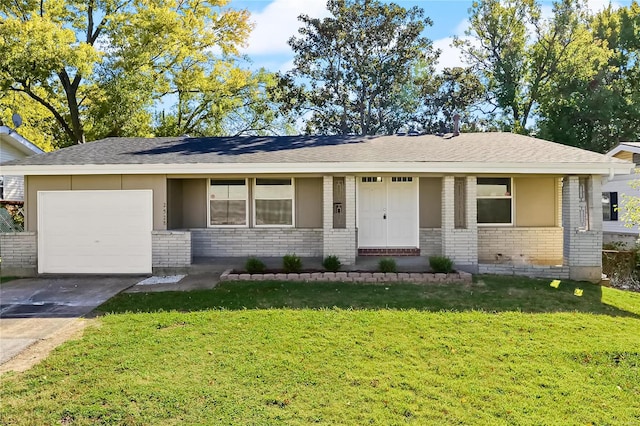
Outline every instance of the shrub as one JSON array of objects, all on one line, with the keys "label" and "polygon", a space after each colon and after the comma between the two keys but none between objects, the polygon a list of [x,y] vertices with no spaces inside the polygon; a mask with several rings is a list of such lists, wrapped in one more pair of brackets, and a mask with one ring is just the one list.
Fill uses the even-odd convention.
[{"label": "shrub", "polygon": [[380,272],[387,273],[395,272],[397,271],[397,267],[396,262],[393,258],[384,258],[379,261],[378,265],[378,269]]},{"label": "shrub", "polygon": [[245,270],[249,273],[262,273],[265,271],[266,267],[264,263],[259,259],[255,257],[249,257],[245,263]]},{"label": "shrub", "polygon": [[449,258],[445,256],[430,256],[429,259],[429,264],[432,270],[437,273],[449,273],[453,271],[453,261]]},{"label": "shrub", "polygon": [[324,259],[322,264],[324,268],[328,271],[333,272],[337,272],[341,267],[342,266],[340,261],[338,257],[334,255],[329,255],[331,256],[328,256]]},{"label": "shrub", "polygon": [[294,273],[299,272],[302,268],[302,262],[299,256],[292,254],[288,254],[283,257],[283,268],[286,273]]}]

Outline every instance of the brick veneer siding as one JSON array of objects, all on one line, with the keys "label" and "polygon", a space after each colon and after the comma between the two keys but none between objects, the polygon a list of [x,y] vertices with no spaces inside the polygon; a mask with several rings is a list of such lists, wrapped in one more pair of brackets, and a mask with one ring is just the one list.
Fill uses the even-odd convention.
[{"label": "brick veneer siding", "polygon": [[564,260],[564,265],[570,268],[570,278],[578,280],[586,280],[597,282],[601,279],[602,261],[601,251],[602,247],[602,215],[600,202],[601,198],[601,182],[599,176],[589,176],[588,198],[589,229],[580,229],[579,188],[579,176],[568,176],[564,179],[562,191],[562,215],[564,244],[563,248]]},{"label": "brick veneer siding", "polygon": [[549,265],[563,265],[563,229],[559,227],[478,227],[478,258],[480,263],[501,263]]},{"label": "brick veneer siding", "polygon": [[454,176],[446,176],[443,178],[442,193],[442,254],[452,259],[456,265],[477,265],[478,261],[477,224],[477,206],[476,202],[477,186],[476,176],[470,176],[466,178],[466,228],[462,229],[456,229],[454,222],[455,211],[454,192]]},{"label": "brick veneer siding", "polygon": [[420,231],[420,256],[438,256],[442,255],[442,232],[440,228],[421,228]]},{"label": "brick veneer siding", "polygon": [[565,266],[551,266],[529,265],[490,264],[481,264],[479,266],[479,274],[486,274],[524,276],[536,278],[563,279],[569,279],[570,272],[570,268]]},{"label": "brick veneer siding", "polygon": [[322,229],[270,228],[211,228],[207,229],[191,229],[192,247],[192,253],[194,257],[235,257],[258,256],[282,256],[293,253],[303,257],[319,257],[323,255],[323,240]]},{"label": "brick veneer siding", "polygon": [[356,206],[355,199],[355,176],[345,176],[345,202],[346,228],[333,228],[333,176],[323,176],[323,226],[322,257],[333,255],[338,256],[341,262],[346,265],[350,265],[355,263],[357,254],[357,235],[355,213]]},{"label": "brick veneer siding", "polygon": [[0,266],[3,276],[35,276],[37,273],[37,237],[35,232],[18,232],[14,233],[0,233],[0,255],[2,259]]},{"label": "brick veneer siding", "polygon": [[191,265],[192,257],[192,253],[191,232],[187,231],[152,231],[152,268],[185,268]]}]

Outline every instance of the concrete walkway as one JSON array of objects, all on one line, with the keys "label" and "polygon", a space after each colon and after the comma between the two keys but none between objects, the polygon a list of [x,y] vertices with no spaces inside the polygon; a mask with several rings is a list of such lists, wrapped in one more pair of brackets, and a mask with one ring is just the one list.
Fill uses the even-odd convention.
[{"label": "concrete walkway", "polygon": [[82,317],[113,296],[140,281],[142,277],[83,277],[45,277],[14,280],[0,285],[0,365],[5,363],[35,344],[59,340],[60,335],[81,329]]}]

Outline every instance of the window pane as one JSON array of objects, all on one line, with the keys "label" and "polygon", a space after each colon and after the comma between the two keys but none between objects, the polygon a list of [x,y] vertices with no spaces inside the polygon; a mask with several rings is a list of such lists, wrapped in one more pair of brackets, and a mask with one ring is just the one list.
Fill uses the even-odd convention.
[{"label": "window pane", "polygon": [[244,186],[245,184],[245,180],[243,179],[211,179],[211,184],[212,186],[216,185],[227,186]]},{"label": "window pane", "polygon": [[242,200],[210,200],[210,217],[211,225],[246,225],[246,201]]},{"label": "window pane", "polygon": [[255,190],[255,199],[268,199],[275,200],[282,199],[293,198],[293,187],[290,180],[288,180],[289,184],[285,185],[275,184],[277,185],[256,185]]},{"label": "window pane", "polygon": [[477,196],[481,197],[494,196],[511,196],[511,182],[510,178],[477,178]]},{"label": "window pane", "polygon": [[292,225],[292,200],[256,200],[256,225]]},{"label": "window pane", "polygon": [[244,180],[229,180],[211,179],[210,192],[210,199],[223,200],[229,199],[236,200],[246,200],[246,186]]},{"label": "window pane", "polygon": [[606,192],[602,194],[602,204],[603,220],[606,221],[611,221],[611,212],[610,193]]},{"label": "window pane", "polygon": [[256,185],[291,185],[291,179],[275,179],[257,178],[256,181]]},{"label": "window pane", "polygon": [[477,213],[478,223],[503,224],[507,224],[511,223],[511,199],[477,199]]}]

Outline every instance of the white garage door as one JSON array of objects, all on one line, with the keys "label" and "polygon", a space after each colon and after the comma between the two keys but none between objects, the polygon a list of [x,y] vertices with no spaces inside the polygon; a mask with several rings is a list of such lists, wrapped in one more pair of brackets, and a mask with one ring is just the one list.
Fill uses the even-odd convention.
[{"label": "white garage door", "polygon": [[152,268],[152,250],[153,206],[151,190],[105,191],[38,191],[38,273],[150,273]]}]

